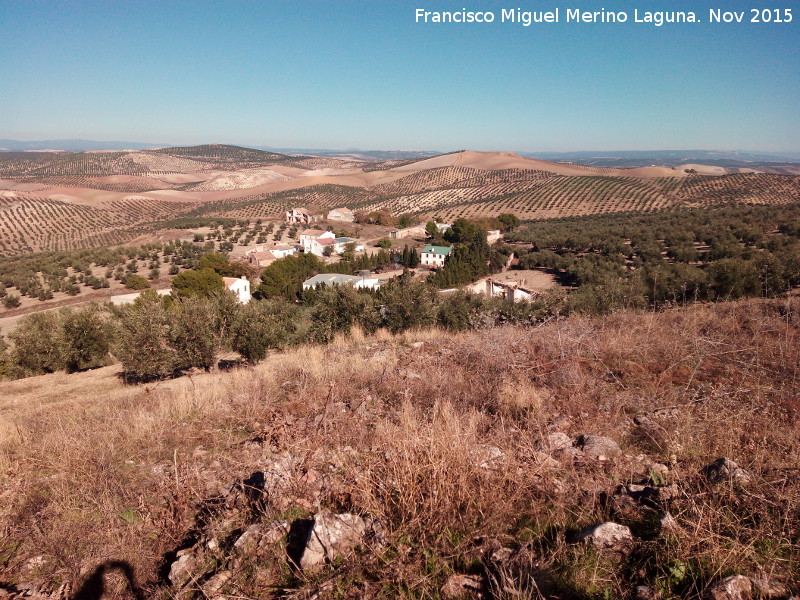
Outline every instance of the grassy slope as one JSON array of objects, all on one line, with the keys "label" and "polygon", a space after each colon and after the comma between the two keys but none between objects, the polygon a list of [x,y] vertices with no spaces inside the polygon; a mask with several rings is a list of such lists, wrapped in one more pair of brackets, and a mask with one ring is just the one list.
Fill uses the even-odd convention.
[{"label": "grassy slope", "polygon": [[[113,367],[71,376],[59,374],[0,384],[0,583],[39,577],[52,582],[77,581],[102,560],[125,560],[133,566],[138,583],[156,582],[162,554],[175,548],[193,526],[199,502],[227,491],[232,483],[279,459],[295,461],[291,491],[272,498],[263,521],[325,509],[351,511],[378,517],[387,527],[389,550],[369,552],[312,578],[294,578],[284,569],[281,545],[265,546],[233,571],[240,596],[269,597],[274,585],[321,591],[329,598],[339,589],[397,597],[435,597],[448,573],[480,568],[478,536],[507,546],[522,543],[559,597],[629,597],[635,584],[656,582],[668,597],[698,597],[713,578],[735,572],[768,574],[788,584],[800,580],[800,488],[796,469],[800,461],[800,321],[796,304],[754,301],[656,313],[619,313],[601,320],[572,317],[533,329],[501,329],[455,335],[431,331],[392,337],[342,339],[327,347],[307,347],[271,356],[258,367],[124,388]],[[617,508],[609,500],[617,486],[644,477],[650,460],[674,461],[668,478],[678,489],[668,506],[680,527],[653,539],[653,512]],[[535,447],[554,429],[569,434],[606,434],[619,442],[626,456],[610,463],[567,462],[551,470]],[[565,542],[566,531],[611,518],[629,524],[641,538],[626,562]],[[706,486],[699,473],[703,465],[726,455],[758,476],[746,493]],[[497,446],[505,455],[492,470],[476,466],[476,447]],[[633,417],[644,413],[657,425],[646,430],[634,425]],[[315,494],[309,482],[314,478],[323,483]]]}]

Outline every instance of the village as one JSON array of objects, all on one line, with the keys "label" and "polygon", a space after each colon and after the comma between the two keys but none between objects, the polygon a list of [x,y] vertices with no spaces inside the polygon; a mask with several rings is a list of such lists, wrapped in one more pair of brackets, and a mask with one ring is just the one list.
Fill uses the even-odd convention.
[{"label": "village", "polygon": [[[344,207],[331,209],[325,213],[311,211],[304,207],[297,207],[285,212],[284,222],[297,230],[296,238],[257,244],[232,253],[230,259],[242,261],[255,270],[263,269],[286,257],[301,254],[312,254],[328,265],[336,265],[347,252],[352,256],[369,255],[371,247],[392,250],[410,249],[419,253],[419,264],[415,271],[423,281],[431,273],[444,267],[453,249],[442,237],[452,226],[447,223],[435,223],[435,233],[425,224],[416,224],[403,228],[383,227],[385,236],[362,239],[351,233],[339,236],[335,230],[344,229],[343,225],[356,223],[356,213]],[[508,271],[514,262],[513,256],[503,270],[495,275],[483,278],[464,287],[472,293],[515,301],[533,301],[545,290],[554,287],[553,279],[542,272],[525,271],[522,277],[515,277],[515,271]],[[302,282],[303,290],[315,289],[321,286],[350,285],[357,289],[377,290],[384,282],[399,278],[407,269],[396,261],[393,268],[372,271],[362,270],[356,275],[340,273],[324,273],[315,275]],[[248,277],[223,278],[228,289],[235,293],[240,302],[247,303],[252,296]],[[486,230],[486,242],[491,245],[503,239],[501,229]],[[440,289],[441,293],[455,292],[456,288]],[[428,243],[435,240],[439,243]]]}]

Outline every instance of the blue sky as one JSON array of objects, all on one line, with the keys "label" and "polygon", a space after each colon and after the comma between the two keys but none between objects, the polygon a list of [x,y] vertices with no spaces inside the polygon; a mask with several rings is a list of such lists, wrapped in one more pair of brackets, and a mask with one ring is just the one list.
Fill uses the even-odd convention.
[{"label": "blue sky", "polygon": [[[800,151],[800,5],[783,0],[769,5],[794,12],[791,23],[750,23],[750,3],[608,0],[601,2],[558,0],[551,2],[477,0],[361,1],[74,1],[0,0],[0,138],[29,140],[75,138],[183,144],[226,143],[275,147],[535,151],[693,149]],[[498,19],[492,24],[416,24],[415,9],[493,11]],[[631,23],[634,10],[694,11],[703,22],[655,26]],[[529,26],[498,22],[502,8],[560,11],[561,22]],[[565,23],[567,8],[628,12],[629,23]],[[742,24],[708,24],[708,9],[746,10]]]}]

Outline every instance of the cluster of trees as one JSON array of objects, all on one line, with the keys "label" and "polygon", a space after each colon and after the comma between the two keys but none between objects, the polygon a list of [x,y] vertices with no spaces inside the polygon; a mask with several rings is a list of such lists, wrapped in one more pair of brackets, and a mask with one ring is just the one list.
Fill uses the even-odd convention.
[{"label": "cluster of trees", "polygon": [[72,372],[108,364],[113,333],[113,329],[104,311],[98,305],[92,304],[76,310],[65,308],[58,311],[37,312],[23,318],[9,336],[13,344],[13,350],[9,353],[5,342],[0,339],[0,376],[22,376],[48,373],[61,370]]},{"label": "cluster of trees", "polygon": [[[99,248],[67,252],[46,252],[0,259],[0,295],[6,308],[13,308],[19,305],[21,295],[46,300],[53,298],[53,293],[62,292],[71,295],[80,294],[81,287],[95,289],[108,288],[112,279],[123,282],[129,289],[143,289],[150,286],[149,281],[161,276],[161,267],[168,265],[167,270],[170,275],[176,275],[182,270],[196,268],[201,257],[213,250],[213,241],[200,245],[185,240],[162,244],[146,244],[141,247]],[[245,266],[232,266],[231,277],[249,273]],[[10,288],[16,288],[15,294]]]},{"label": "cluster of trees", "polygon": [[300,300],[303,281],[319,273],[337,273],[354,275],[363,270],[373,271],[397,265],[413,269],[420,265],[420,256],[416,249],[405,246],[402,251],[381,249],[370,254],[365,253],[356,257],[352,249],[346,249],[338,263],[328,265],[316,256],[309,253],[291,255],[274,262],[261,272],[261,283],[255,291],[260,298],[283,298],[289,300]]},{"label": "cluster of trees", "polygon": [[507,240],[531,243],[530,252],[520,255],[520,266],[524,268],[545,268],[554,272],[566,284],[577,288],[569,300],[575,308],[591,312],[606,312],[622,307],[637,307],[707,300],[726,300],[752,296],[776,296],[800,285],[800,237],[797,224],[800,220],[800,206],[753,206],[740,205],[692,210],[680,210],[648,214],[602,215],[535,222],[508,235]]},{"label": "cluster of trees", "polygon": [[461,218],[455,221],[443,234],[444,241],[452,245],[452,250],[444,266],[429,277],[428,281],[433,285],[439,288],[449,288],[472,282],[486,275],[498,272],[504,267],[511,253],[510,249],[504,246],[493,248],[488,245],[486,237],[486,231],[476,222]]},{"label": "cluster of trees", "polygon": [[251,364],[263,360],[271,350],[307,343],[328,343],[338,334],[348,334],[355,325],[369,334],[383,327],[396,334],[409,329],[439,326],[454,331],[487,327],[506,323],[531,324],[539,321],[552,312],[558,301],[552,297],[535,303],[516,303],[458,292],[444,295],[409,274],[384,286],[378,291],[357,290],[349,286],[323,288],[306,292],[298,303],[279,297],[257,300],[242,306],[228,290],[209,290],[201,294],[161,296],[148,289],[133,303],[122,307],[90,305],[80,309],[40,312],[24,317],[9,336],[14,346],[10,351],[0,342],[0,375],[17,377],[62,371],[74,372],[107,364],[115,357],[131,380],[169,377],[189,368],[214,369],[222,353],[233,350]]}]

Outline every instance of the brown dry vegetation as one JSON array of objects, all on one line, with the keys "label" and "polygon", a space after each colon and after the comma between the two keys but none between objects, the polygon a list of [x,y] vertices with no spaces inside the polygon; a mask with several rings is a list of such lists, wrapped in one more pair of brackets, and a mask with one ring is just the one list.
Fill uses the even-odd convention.
[{"label": "brown dry vegetation", "polygon": [[[0,583],[18,585],[27,577],[46,582],[53,590],[67,580],[75,586],[104,560],[128,561],[148,595],[170,596],[176,591],[158,586],[162,556],[180,546],[190,532],[219,534],[223,548],[255,519],[265,523],[325,510],[354,512],[380,519],[386,529],[387,546],[362,548],[357,555],[311,576],[289,571],[282,542],[264,543],[232,567],[218,556],[206,569],[233,569],[224,593],[232,597],[303,597],[316,591],[324,598],[384,597],[436,598],[446,577],[453,572],[486,573],[492,597],[629,598],[636,584],[655,585],[665,598],[700,597],[712,580],[733,573],[765,576],[792,587],[800,580],[800,344],[796,300],[698,306],[656,313],[618,313],[602,319],[568,317],[533,328],[504,328],[454,335],[433,331],[341,339],[326,347],[308,346],[271,356],[259,366],[129,388],[120,383],[115,366],[76,375],[57,374],[0,384]],[[291,483],[257,514],[222,523],[206,511],[204,529],[197,530],[199,514],[237,481],[278,461],[290,464]],[[537,449],[552,431],[610,436],[619,442],[625,456],[613,461],[564,460],[554,467]],[[573,530],[611,518],[631,526],[638,539],[625,559],[566,541]],[[652,461],[671,464],[666,483],[675,484],[673,497],[654,509],[618,504],[616,486],[647,479]],[[735,460],[755,476],[747,488],[708,486],[699,471],[721,455]],[[517,558],[498,571],[485,558],[503,545]],[[678,522],[675,530],[658,532],[658,511],[669,511]],[[484,465],[489,447],[497,447],[503,455]],[[112,596],[124,597],[124,585],[112,582]],[[635,426],[634,417],[648,416],[650,427]]]}]

